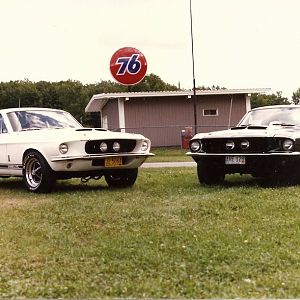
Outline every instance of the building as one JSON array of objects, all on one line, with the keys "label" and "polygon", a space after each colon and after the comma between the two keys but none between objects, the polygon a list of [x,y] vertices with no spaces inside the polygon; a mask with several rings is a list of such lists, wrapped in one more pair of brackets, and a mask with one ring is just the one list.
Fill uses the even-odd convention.
[{"label": "building", "polygon": [[184,131],[191,132],[195,132],[195,110],[196,112],[196,132],[205,132],[226,129],[236,125],[243,115],[251,108],[250,99],[251,94],[256,93],[264,93],[269,91],[269,89],[220,89],[216,90],[197,90],[195,99],[193,96],[193,91],[145,92],[112,93],[98,94],[93,96],[86,107],[85,112],[101,112],[101,126],[110,130],[140,133],[151,139],[153,146],[177,146],[182,144],[182,135]]}]

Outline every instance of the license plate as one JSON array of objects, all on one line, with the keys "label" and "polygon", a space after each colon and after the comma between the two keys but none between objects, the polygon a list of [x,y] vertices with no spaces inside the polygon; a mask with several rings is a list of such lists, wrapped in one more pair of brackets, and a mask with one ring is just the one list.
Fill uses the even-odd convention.
[{"label": "license plate", "polygon": [[228,165],[245,165],[246,163],[245,156],[225,156],[225,164]]},{"label": "license plate", "polygon": [[122,157],[112,157],[110,158],[106,158],[105,161],[105,167],[113,167],[122,166]]}]

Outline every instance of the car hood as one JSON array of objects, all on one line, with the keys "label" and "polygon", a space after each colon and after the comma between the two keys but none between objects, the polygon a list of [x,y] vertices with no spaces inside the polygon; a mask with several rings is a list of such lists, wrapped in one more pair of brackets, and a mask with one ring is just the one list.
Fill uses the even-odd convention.
[{"label": "car hood", "polygon": [[287,137],[294,138],[300,135],[300,129],[298,126],[292,127],[270,126],[266,128],[254,129],[250,129],[246,128],[238,129],[235,128],[227,130],[217,131],[206,133],[199,133],[194,136],[193,139],[214,138],[232,138],[255,137]]},{"label": "car hood", "polygon": [[107,131],[104,131],[100,129],[91,129],[87,128],[77,129],[68,128],[66,129],[51,129],[31,130],[18,132],[14,133],[18,136],[18,140],[23,140],[28,142],[33,141],[47,142],[51,141],[68,142],[78,140],[85,140],[112,139],[146,139],[143,135],[139,134],[127,133]]}]

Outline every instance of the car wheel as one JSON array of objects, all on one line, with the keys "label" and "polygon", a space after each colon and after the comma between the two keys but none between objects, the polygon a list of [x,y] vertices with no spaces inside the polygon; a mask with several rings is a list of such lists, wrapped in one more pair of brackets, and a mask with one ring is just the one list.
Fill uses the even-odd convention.
[{"label": "car wheel", "polygon": [[25,187],[28,191],[39,193],[40,192],[45,193],[50,192],[55,182],[55,178],[53,170],[50,167],[47,162],[41,154],[35,151],[30,151],[32,152],[28,152],[24,158],[23,167],[23,180]]},{"label": "car wheel", "polygon": [[132,186],[135,182],[137,178],[138,173],[138,169],[134,169],[130,169],[114,170],[110,173],[106,175],[105,174],[105,179],[109,187],[116,188],[121,188],[128,187]]},{"label": "car wheel", "polygon": [[218,184],[223,182],[225,177],[225,174],[223,170],[216,167],[207,163],[202,162],[197,164],[197,171],[198,179],[200,183],[209,184]]}]

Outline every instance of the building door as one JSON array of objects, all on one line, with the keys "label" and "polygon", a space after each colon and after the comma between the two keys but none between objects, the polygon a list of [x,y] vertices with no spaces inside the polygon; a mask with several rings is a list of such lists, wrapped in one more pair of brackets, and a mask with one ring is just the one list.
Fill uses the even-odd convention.
[{"label": "building door", "polygon": [[105,114],[102,118],[102,128],[107,129],[108,129],[108,116],[106,115]]}]

